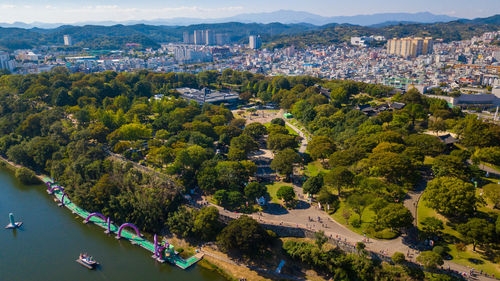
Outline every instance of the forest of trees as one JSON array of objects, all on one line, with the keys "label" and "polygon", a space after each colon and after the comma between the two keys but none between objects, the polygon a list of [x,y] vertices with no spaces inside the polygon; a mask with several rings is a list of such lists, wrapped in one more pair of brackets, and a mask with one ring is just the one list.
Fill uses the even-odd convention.
[{"label": "forest of trees", "polygon": [[[395,96],[391,88],[350,81],[324,80],[312,77],[272,77],[229,70],[221,72],[207,71],[196,74],[139,72],[135,73],[69,73],[66,68],[58,68],[39,74],[0,76],[0,155],[37,173],[49,174],[64,186],[72,201],[88,210],[100,212],[120,223],[131,222],[149,232],[159,232],[165,229],[181,237],[216,242],[223,251],[250,257],[263,254],[275,245],[275,236],[249,217],[243,217],[225,226],[218,220],[218,210],[212,207],[197,210],[186,206],[183,195],[197,189],[227,209],[251,212],[256,197],[267,196],[266,186],[254,180],[257,167],[248,156],[265,146],[275,154],[270,167],[287,180],[294,178],[294,167],[315,161],[321,163],[322,171],[304,181],[303,189],[333,212],[342,205],[352,211],[342,214],[348,223],[357,228],[363,224],[362,214],[369,209],[374,215],[374,222],[366,229],[371,236],[390,239],[413,225],[413,215],[402,203],[407,193],[423,181],[422,175],[433,175],[423,196],[428,206],[454,223],[464,242],[495,253],[500,231],[498,213],[479,211],[483,200],[477,196],[473,178],[479,186],[485,185],[485,195],[498,207],[499,189],[481,180],[485,173],[475,165],[481,163],[499,164],[500,127],[468,115],[440,100],[427,98],[414,89]],[[298,154],[300,137],[290,134],[282,119],[274,119],[270,124],[250,123],[238,118],[226,107],[207,104],[202,106],[179,97],[176,87],[200,88],[206,86],[221,88],[230,83],[241,95],[243,102],[273,103],[290,112],[313,135],[305,155]],[[314,268],[337,276],[351,276],[355,267],[366,273],[378,265],[361,255],[350,256],[319,247],[286,243],[283,248],[293,259],[300,259]],[[383,98],[405,103],[404,109],[381,112],[369,117],[355,107],[367,103],[374,105]],[[434,135],[420,133],[425,130],[454,132],[462,147],[445,145]],[[430,219],[423,222],[426,237],[439,236],[443,222]],[[277,195],[287,203],[294,199],[289,189],[281,188]],[[323,258],[346,266],[340,271],[327,267]],[[17,172],[28,182],[33,178],[28,169]],[[330,98],[320,93],[318,84],[330,91]],[[314,260],[302,258],[312,253],[320,256]],[[371,280],[373,272],[367,275],[358,280]],[[132,163],[141,164],[146,169],[136,169]],[[161,100],[151,98],[157,94],[165,95]],[[261,241],[258,247],[252,247],[255,241]]]}]

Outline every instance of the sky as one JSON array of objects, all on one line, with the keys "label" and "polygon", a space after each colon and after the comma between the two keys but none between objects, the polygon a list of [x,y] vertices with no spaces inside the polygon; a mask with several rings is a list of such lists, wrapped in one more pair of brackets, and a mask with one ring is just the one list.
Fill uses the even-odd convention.
[{"label": "sky", "polygon": [[105,21],[148,20],[180,17],[213,18],[228,17],[243,13],[269,12],[283,9],[288,10],[305,11],[324,16],[347,16],[365,14],[400,12],[423,12],[427,11],[436,14],[443,14],[463,18],[485,17],[500,13],[500,0],[375,0],[236,0],[113,0],[0,0],[0,22],[23,22],[30,23],[34,21],[52,23],[70,23],[86,21]]}]

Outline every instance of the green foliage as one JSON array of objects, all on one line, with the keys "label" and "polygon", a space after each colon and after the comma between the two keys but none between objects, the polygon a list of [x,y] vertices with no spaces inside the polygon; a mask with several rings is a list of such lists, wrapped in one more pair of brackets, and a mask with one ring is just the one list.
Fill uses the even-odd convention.
[{"label": "green foliage", "polygon": [[265,250],[266,250],[272,241],[268,234],[258,222],[247,216],[243,215],[237,219],[230,222],[221,232],[217,237],[217,244],[221,250],[227,253],[238,253],[250,257],[254,257],[260,254]]},{"label": "green foliage", "polygon": [[482,161],[496,165],[500,165],[500,149],[499,145],[494,147],[488,147],[482,148],[475,150],[473,155],[472,158],[474,162]]},{"label": "green foliage", "polygon": [[487,243],[492,242],[495,234],[495,226],[491,223],[484,219],[478,218],[472,218],[466,223],[458,226],[458,230],[462,235],[468,243],[473,243],[473,250],[475,251],[477,245],[483,245]]},{"label": "green foliage", "polygon": [[255,200],[256,198],[260,198],[266,194],[267,190],[265,186],[257,182],[251,182],[246,185],[244,189],[244,193],[246,198],[251,202]]},{"label": "green foliage", "polygon": [[432,251],[423,251],[425,252],[421,252],[419,256],[417,256],[417,261],[423,265],[426,269],[432,270],[443,264],[443,258],[438,254]]},{"label": "green foliage", "polygon": [[399,252],[395,252],[392,257],[392,261],[397,264],[402,264],[406,261],[405,256],[403,253]]},{"label": "green foliage", "polygon": [[15,175],[17,179],[18,179],[24,184],[30,185],[31,184],[36,184],[40,182],[35,173],[31,170],[27,168],[23,167],[16,169]]},{"label": "green foliage", "polygon": [[285,203],[289,203],[293,201],[294,200],[296,195],[294,190],[292,186],[281,186],[278,190],[276,195],[277,195],[278,198],[283,200]]},{"label": "green foliage", "polygon": [[475,195],[475,189],[473,185],[465,182],[457,178],[449,177],[439,177],[429,181],[424,196],[428,206],[447,216],[458,217],[472,214],[476,208],[477,199]]},{"label": "green foliage", "polygon": [[290,148],[286,148],[286,149],[279,151],[275,154],[274,158],[271,163],[271,168],[275,170],[279,173],[288,177],[293,171],[293,166],[294,164],[299,162],[301,158],[300,157],[298,153],[294,150]]},{"label": "green foliage", "polygon": [[491,183],[484,186],[483,187],[484,194],[485,194],[487,198],[491,200],[493,203],[495,208],[500,209],[500,184],[495,184]]},{"label": "green foliage", "polygon": [[222,226],[219,220],[219,213],[217,208],[212,206],[213,207],[205,207],[200,210],[196,215],[193,224],[193,233],[200,239],[204,241],[212,241],[221,230]]},{"label": "green foliage", "polygon": [[180,236],[181,237],[189,237],[192,233],[194,225],[193,220],[193,212],[185,208],[180,208],[177,211],[169,216],[167,220],[166,225],[170,232]]},{"label": "green foliage", "polygon": [[308,178],[304,183],[302,187],[304,193],[315,194],[316,194],[320,191],[323,186],[323,176],[322,174],[318,174],[318,175]]},{"label": "green foliage", "polygon": [[329,157],[336,149],[335,143],[329,138],[325,136],[314,136],[310,142],[308,144],[307,150],[308,149],[312,159],[314,160],[321,159],[325,159]]},{"label": "green foliage", "polygon": [[335,167],[331,171],[324,175],[324,181],[325,185],[330,186],[331,186],[337,189],[339,197],[341,194],[341,190],[351,186],[353,184],[354,174],[347,169],[347,167],[339,166]]},{"label": "green foliage", "polygon": [[436,218],[432,217],[425,217],[420,223],[422,226],[422,231],[428,235],[429,237],[438,236],[439,236],[440,232],[440,231],[444,229],[443,222],[440,220]]},{"label": "green foliage", "polygon": [[398,230],[404,228],[410,227],[413,222],[413,217],[410,211],[402,204],[394,203],[390,203],[379,212],[380,222],[382,226],[389,228]]},{"label": "green foliage", "polygon": [[436,177],[443,177],[443,176],[459,178],[466,181],[472,176],[465,162],[458,157],[449,155],[438,155],[434,160],[432,165],[432,169]]}]

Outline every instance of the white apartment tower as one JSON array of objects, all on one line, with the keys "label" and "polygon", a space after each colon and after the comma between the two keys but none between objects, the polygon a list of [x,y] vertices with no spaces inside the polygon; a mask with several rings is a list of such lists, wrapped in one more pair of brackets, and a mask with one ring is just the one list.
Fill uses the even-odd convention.
[{"label": "white apartment tower", "polygon": [[72,39],[70,35],[64,35],[64,45],[67,46],[72,46]]},{"label": "white apartment tower", "polygon": [[252,49],[259,49],[262,45],[262,41],[260,36],[252,35],[250,36],[249,37],[249,48]]}]

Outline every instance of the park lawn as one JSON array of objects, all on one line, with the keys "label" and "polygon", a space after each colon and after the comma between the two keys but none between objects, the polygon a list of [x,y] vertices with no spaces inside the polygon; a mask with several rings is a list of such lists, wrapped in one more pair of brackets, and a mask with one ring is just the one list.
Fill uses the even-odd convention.
[{"label": "park lawn", "polygon": [[[443,240],[444,244],[446,244],[441,246],[446,246],[450,249],[449,254],[453,257],[452,261],[456,263],[475,268],[480,271],[481,269],[489,274],[495,274],[495,276],[500,276],[500,266],[488,260],[483,258],[480,254],[472,251],[472,245],[468,245],[466,251],[458,253],[454,244],[446,242],[447,241]],[[435,217],[443,221],[444,228],[442,231],[442,233],[461,239],[462,238],[459,232],[455,230],[447,224],[448,220],[444,217],[431,208],[425,206],[425,200],[421,199],[418,205],[417,210],[418,224],[419,230],[421,227],[421,221],[426,217]],[[473,259],[480,260],[483,264],[477,264],[470,261],[469,259]],[[480,193],[480,188],[475,191]],[[488,211],[492,211],[489,208]]]},{"label": "park lawn", "polygon": [[[483,258],[481,254],[476,252],[472,252],[472,245],[468,245],[466,251],[459,253],[456,248],[454,244],[449,245],[450,250],[449,254],[453,257],[453,262],[470,267],[472,267],[479,271],[482,270],[490,275],[495,273],[495,276],[500,276],[500,264],[496,264]],[[473,263],[470,259],[480,260],[485,263]]]},{"label": "park lawn", "polygon": [[315,176],[324,171],[326,171],[326,169],[324,169],[322,164],[321,164],[319,160],[316,161],[308,163],[306,168],[307,174],[309,177]]},{"label": "park lawn", "polygon": [[308,139],[311,139],[312,137],[307,130],[297,119],[293,118],[294,119],[287,119],[287,122],[291,123],[293,125],[299,129]]},{"label": "park lawn", "polygon": [[280,187],[283,186],[292,186],[292,184],[291,183],[279,182],[273,182],[275,183],[270,183],[265,185],[267,189],[267,191],[271,199],[272,204],[273,203],[280,204],[282,203],[282,200],[278,199],[276,194]]},{"label": "park lawn", "polygon": [[[298,136],[298,133],[290,127],[289,126],[285,124],[286,129],[287,129],[289,134],[292,135]],[[269,122],[267,123],[262,124],[267,128],[272,124]]]},{"label": "park lawn", "polygon": [[[345,201],[341,201],[339,207],[335,213],[331,215],[334,220],[343,225],[352,231],[362,235],[366,233],[367,237],[375,238],[368,233],[368,229],[374,220],[375,213],[367,207],[362,214],[362,220],[361,227],[357,228],[347,223],[345,218],[344,218],[343,214],[345,210],[349,210],[349,207],[345,203]],[[351,214],[350,221],[354,218],[359,218],[358,214],[354,213],[351,209]]]},{"label": "park lawn", "polygon": [[455,230],[447,224],[448,220],[443,216],[439,214],[433,209],[429,207],[426,206],[425,201],[423,198],[419,201],[419,203],[417,207],[417,218],[419,230],[421,227],[421,221],[426,217],[434,217],[439,219],[443,221],[443,224],[444,228],[442,231],[442,233],[450,235],[455,237],[460,238],[461,236],[458,231]]}]

